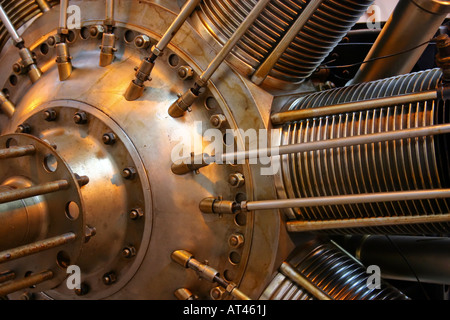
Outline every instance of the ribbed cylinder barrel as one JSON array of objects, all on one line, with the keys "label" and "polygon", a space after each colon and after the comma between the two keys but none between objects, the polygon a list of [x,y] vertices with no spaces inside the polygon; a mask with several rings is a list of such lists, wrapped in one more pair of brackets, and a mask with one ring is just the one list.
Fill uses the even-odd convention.
[{"label": "ribbed cylinder barrel", "polygon": [[[282,55],[273,67],[268,76],[278,81],[292,83],[300,82],[309,77],[326,57],[364,13],[373,0],[325,0],[307,21],[294,39],[284,51]],[[311,1],[307,0],[272,0],[257,20],[240,41],[233,52],[241,61],[255,70],[259,67],[276,48],[278,43],[301,15],[305,8]],[[231,36],[256,4],[258,0],[235,0],[231,1],[219,0],[206,0],[201,3],[200,19],[213,36],[223,45]]]},{"label": "ribbed cylinder barrel", "polygon": [[[279,198],[300,198],[384,192],[446,188],[450,185],[448,143],[449,135],[438,135],[412,139],[408,139],[293,154],[282,156],[280,182],[283,187]],[[285,124],[282,128],[281,145],[346,137],[420,127],[449,122],[448,106],[440,101],[426,101],[310,119]],[[288,106],[290,110],[304,109],[355,101],[366,100],[434,89],[438,86],[441,75],[440,69],[430,70],[312,94],[298,99]],[[386,202],[365,204],[335,205],[297,209],[286,212],[292,219],[321,220],[371,217],[429,215],[449,213],[450,199],[428,199],[424,200]],[[445,223],[411,225],[333,230],[337,233],[430,234],[447,233],[450,229],[450,224]]]},{"label": "ribbed cylinder barrel", "polygon": [[[291,255],[289,263],[300,273],[307,278],[318,288],[334,300],[407,300],[407,296],[381,279],[378,286],[368,278],[372,275],[363,265],[332,242],[328,242],[318,243],[312,242],[298,249]],[[261,300],[308,300],[313,299],[311,294],[280,273],[277,274],[261,296]]]},{"label": "ribbed cylinder barrel", "polygon": [[[39,6],[38,2],[34,0],[19,0],[15,1],[5,0],[0,0],[0,3],[4,9],[11,21],[15,28],[18,28],[42,12],[42,10]],[[8,39],[9,35],[4,25],[0,21],[0,51]],[[52,6],[59,4],[59,0],[48,0],[47,3]]]}]

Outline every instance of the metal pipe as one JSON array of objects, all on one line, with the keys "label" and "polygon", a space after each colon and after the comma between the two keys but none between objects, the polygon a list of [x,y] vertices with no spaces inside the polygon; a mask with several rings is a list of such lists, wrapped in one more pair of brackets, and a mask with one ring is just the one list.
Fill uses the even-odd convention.
[{"label": "metal pipe", "polygon": [[370,265],[374,264],[380,267],[382,277],[388,279],[417,282],[417,277],[423,283],[450,284],[450,239],[446,237],[401,236],[370,235],[362,237],[352,236],[343,241],[352,246],[349,248],[343,243],[344,247],[365,265]]},{"label": "metal pipe", "polygon": [[[389,56],[385,58],[372,61],[362,64],[354,79],[348,82],[347,85],[376,80],[411,72],[412,69],[426,48],[423,44],[431,39],[435,34],[450,11],[450,3],[447,1],[433,0],[400,0],[365,59],[364,61]],[[404,53],[393,56],[389,55],[404,52]]]},{"label": "metal pipe", "polygon": [[200,76],[198,81],[195,83],[194,87],[189,89],[174,102],[169,108],[168,112],[171,117],[175,118],[183,116],[186,111],[189,110],[198,97],[201,88],[204,87],[217,69],[223,62],[227,56],[242,37],[252,25],[270,1],[271,0],[260,0],[253,8],[245,19],[235,31],[208,66]]},{"label": "metal pipe", "polygon": [[333,300],[329,295],[324,292],[319,288],[312,283],[309,279],[299,272],[294,268],[287,262],[283,262],[279,269],[281,273],[297,284],[305,289],[310,293],[316,298],[320,300]]},{"label": "metal pipe", "polygon": [[403,216],[368,218],[345,219],[339,220],[309,221],[288,221],[286,225],[289,232],[307,232],[324,230],[348,228],[373,227],[410,224],[435,223],[441,223],[450,222],[450,214],[440,214],[436,215]]},{"label": "metal pipe", "polygon": [[67,12],[68,4],[69,0],[61,0],[60,3],[60,12],[59,25],[60,29],[67,29]]},{"label": "metal pipe", "polygon": [[64,234],[36,242],[15,248],[13,249],[0,252],[0,263],[8,262],[16,259],[31,255],[37,253],[60,246],[65,244],[76,239],[76,234],[71,232]]},{"label": "metal pipe", "polygon": [[36,0],[36,2],[40,8],[42,12],[48,12],[51,8],[51,7],[47,1],[48,0]]},{"label": "metal pipe", "polygon": [[10,271],[5,271],[7,272],[0,273],[0,284],[8,281],[11,280],[15,279],[16,276],[14,272]]},{"label": "metal pipe", "polygon": [[[163,36],[155,46],[156,50],[163,51],[170,42],[174,36],[179,30],[186,20],[191,14],[197,6],[201,0],[189,0],[185,4],[176,18],[169,27]],[[160,54],[156,54],[157,56]]]},{"label": "metal pipe", "polygon": [[16,45],[23,42],[23,40],[18,34],[15,28],[12,23],[7,14],[4,10],[1,4],[0,6],[0,18],[11,37],[12,38]]},{"label": "metal pipe", "polygon": [[[211,62],[206,69],[202,74],[200,78],[201,83],[199,83],[200,86],[204,86],[234,47],[237,43],[252,25],[270,1],[271,0],[259,0],[255,6],[250,12],[243,22],[239,26],[230,38]],[[324,0],[318,0],[319,3]]]},{"label": "metal pipe", "polygon": [[450,124],[443,124],[441,125],[437,125],[400,130],[355,136],[318,141],[294,144],[286,145],[263,149],[258,149],[245,151],[241,151],[233,153],[226,153],[219,155],[219,159],[213,160],[217,163],[226,163],[249,159],[255,159],[263,155],[268,157],[278,155],[294,153],[307,152],[327,149],[382,142],[401,139],[417,138],[418,137],[450,133]]},{"label": "metal pipe", "polygon": [[2,159],[6,159],[20,157],[33,154],[35,153],[36,149],[33,145],[28,145],[24,146],[14,146],[4,149],[0,149],[0,160]]},{"label": "metal pipe", "polygon": [[106,20],[108,23],[112,23],[114,20],[114,0],[107,0],[106,3]]},{"label": "metal pipe", "polygon": [[272,125],[279,125],[287,122],[307,119],[312,118],[328,116],[341,113],[354,112],[404,104],[413,103],[429,100],[433,100],[438,98],[439,94],[437,90],[430,90],[417,93],[414,93],[375,99],[358,101],[313,108],[286,111],[284,112],[274,113],[271,117]]},{"label": "metal pipe", "polygon": [[50,193],[69,188],[69,182],[66,180],[59,180],[52,182],[46,183],[27,188],[7,191],[0,193],[0,204],[4,203],[23,199],[31,197]]},{"label": "metal pipe", "polygon": [[270,54],[254,73],[251,79],[255,84],[260,85],[265,79],[269,73],[292,42],[305,25],[310,19],[316,11],[321,5],[324,0],[318,0],[314,1],[310,1],[309,3],[299,17],[289,29]]},{"label": "metal pipe", "polygon": [[415,200],[427,199],[450,198],[450,189],[431,189],[429,190],[421,190],[392,192],[385,192],[361,194],[345,195],[306,198],[284,199],[267,200],[243,202],[241,204],[241,208],[248,211],[272,209],[295,208],[317,206],[340,205],[346,204],[367,203]]},{"label": "metal pipe", "polygon": [[5,296],[9,294],[38,284],[48,280],[52,279],[54,275],[52,271],[47,270],[37,274],[31,275],[20,280],[0,286],[0,297]]}]

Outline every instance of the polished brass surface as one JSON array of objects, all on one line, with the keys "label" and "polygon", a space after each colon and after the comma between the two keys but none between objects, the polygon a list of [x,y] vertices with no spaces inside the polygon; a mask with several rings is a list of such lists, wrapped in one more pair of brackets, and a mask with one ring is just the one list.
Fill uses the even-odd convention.
[{"label": "polished brass surface", "polygon": [[[177,1],[163,0],[1,1],[5,24],[0,24],[0,247],[0,299],[85,300],[113,299],[184,300],[316,299],[353,300],[410,299],[412,280],[397,256],[392,265],[373,252],[373,242],[393,254],[387,243],[372,237],[405,234],[426,239],[447,239],[449,231],[448,90],[440,68],[407,74],[403,69],[416,59],[411,56],[403,65],[381,60],[382,67],[401,75],[337,88],[325,78],[332,72],[315,72],[318,67],[326,68],[333,51],[348,43],[347,32],[365,25],[357,22],[373,2],[368,0],[202,0]],[[406,38],[408,44],[436,32],[447,9],[446,2],[411,0],[407,5],[428,12],[425,26]],[[396,288],[381,278],[381,288],[371,288],[365,260],[376,266],[378,259],[389,278],[408,282]],[[409,246],[406,254],[417,262],[419,254],[440,259],[439,269],[445,267],[447,242],[426,254]],[[384,36],[395,42],[408,18],[401,16],[402,26],[390,21]],[[418,264],[426,280],[439,287],[449,280]],[[79,268],[82,282],[74,289],[68,281],[71,268]],[[379,70],[367,63],[370,72]]]}]

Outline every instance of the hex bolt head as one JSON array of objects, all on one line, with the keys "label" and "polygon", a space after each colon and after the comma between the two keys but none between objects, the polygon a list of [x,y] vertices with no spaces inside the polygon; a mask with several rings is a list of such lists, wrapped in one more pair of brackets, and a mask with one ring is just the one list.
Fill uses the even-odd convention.
[{"label": "hex bolt head", "polygon": [[140,35],[136,37],[134,43],[136,47],[145,49],[149,47],[151,44],[150,39],[148,36],[144,35]]},{"label": "hex bolt head", "polygon": [[91,27],[89,31],[91,37],[99,37],[105,30],[105,28],[101,25],[95,25]]},{"label": "hex bolt head", "polygon": [[122,249],[122,256],[125,258],[131,258],[135,256],[136,254],[136,250],[134,246],[129,246]]},{"label": "hex bolt head", "polygon": [[104,144],[108,145],[112,145],[116,142],[117,138],[115,134],[111,132],[110,133],[106,133],[102,136],[102,140]]},{"label": "hex bolt head", "polygon": [[243,235],[239,234],[232,234],[229,238],[228,243],[230,247],[235,248],[241,248],[244,243],[244,239]]},{"label": "hex bolt head", "polygon": [[87,114],[84,112],[80,111],[75,114],[73,118],[75,123],[78,124],[86,124],[87,122]]},{"label": "hex bolt head", "polygon": [[57,114],[55,110],[53,109],[49,109],[44,111],[44,120],[49,121],[55,121],[57,117]]},{"label": "hex bolt head", "polygon": [[180,79],[184,80],[188,80],[192,78],[194,74],[194,73],[193,69],[189,66],[182,66],[178,69],[177,73]]},{"label": "hex bolt head", "polygon": [[23,67],[18,63],[14,63],[12,67],[13,72],[17,74],[22,74],[23,72]]},{"label": "hex bolt head", "polygon": [[123,168],[122,174],[123,178],[128,179],[126,180],[131,180],[135,178],[136,176],[136,171],[134,167],[128,167],[124,169]]},{"label": "hex bolt head", "polygon": [[107,285],[111,285],[117,281],[117,277],[115,273],[112,271],[103,275],[102,279],[104,284]]},{"label": "hex bolt head", "polygon": [[223,288],[219,286],[215,287],[210,290],[210,295],[213,300],[222,300],[226,292],[227,291]]},{"label": "hex bolt head", "polygon": [[17,127],[16,132],[16,133],[20,133],[29,134],[31,132],[31,128],[29,124],[24,123],[22,124],[21,124]]},{"label": "hex bolt head", "polygon": [[51,36],[47,39],[47,43],[48,45],[53,47],[56,43],[56,40],[54,36]]},{"label": "hex bolt head", "polygon": [[84,282],[82,284],[81,282],[80,288],[78,288],[74,289],[75,294],[78,296],[82,296],[87,294],[88,292],[89,294],[90,289],[89,285]]},{"label": "hex bolt head", "polygon": [[213,127],[218,128],[222,127],[227,121],[225,116],[222,114],[215,114],[210,117],[210,122]]},{"label": "hex bolt head", "polygon": [[245,180],[244,176],[240,173],[237,172],[237,173],[230,174],[229,177],[228,181],[231,186],[235,188],[241,187],[241,186],[245,184]]},{"label": "hex bolt head", "polygon": [[144,214],[141,208],[137,208],[132,210],[131,210],[129,214],[130,219],[135,220],[136,220],[144,216]]}]

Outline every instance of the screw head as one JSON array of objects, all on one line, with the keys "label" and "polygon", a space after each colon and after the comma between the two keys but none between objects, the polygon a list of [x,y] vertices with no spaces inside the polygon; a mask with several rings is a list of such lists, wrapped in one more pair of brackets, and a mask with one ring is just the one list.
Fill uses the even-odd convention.
[{"label": "screw head", "polygon": [[78,124],[86,124],[87,122],[87,114],[84,112],[80,111],[75,114],[73,118],[75,123]]},{"label": "screw head", "polygon": [[131,258],[135,256],[136,255],[136,251],[135,247],[131,246],[129,246],[122,249],[122,256],[126,258]]},{"label": "screw head", "polygon": [[244,243],[244,239],[243,235],[239,234],[232,234],[229,238],[228,242],[230,247],[234,248],[238,248],[242,246]]},{"label": "screw head", "polygon": [[109,133],[105,133],[102,137],[102,139],[103,143],[107,145],[111,145],[115,143],[117,139],[115,134],[111,132]]},{"label": "screw head", "polygon": [[20,133],[29,134],[31,132],[31,128],[29,124],[24,123],[22,124],[21,124],[17,127],[16,132],[16,133]]},{"label": "screw head", "polygon": [[106,285],[110,285],[116,282],[117,280],[116,274],[112,271],[103,275],[102,279],[104,284]]},{"label": "screw head", "polygon": [[128,179],[126,180],[131,180],[135,178],[136,174],[136,172],[135,168],[131,167],[126,167],[128,168],[123,169],[122,174],[123,178]]},{"label": "screw head", "polygon": [[222,127],[225,122],[227,121],[225,116],[222,114],[215,114],[211,116],[210,121],[211,125],[216,128],[218,128]]},{"label": "screw head", "polygon": [[55,110],[53,109],[49,109],[44,111],[44,120],[49,121],[55,121],[57,117],[57,114]]},{"label": "screw head", "polygon": [[131,210],[129,214],[130,219],[135,220],[136,220],[144,216],[144,214],[141,208],[137,208],[132,210]]},{"label": "screw head", "polygon": [[240,173],[232,173],[234,174],[230,174],[229,177],[228,181],[231,186],[235,188],[241,187],[245,182],[244,176]]},{"label": "screw head", "polygon": [[47,44],[50,46],[54,46],[56,44],[56,40],[54,36],[50,36],[47,40]]},{"label": "screw head", "polygon": [[224,296],[226,292],[227,291],[223,288],[218,286],[211,289],[210,294],[211,298],[215,300],[219,300],[223,299]]},{"label": "screw head", "polygon": [[90,291],[90,287],[86,283],[82,282],[84,283],[81,283],[80,288],[74,289],[75,294],[79,296],[81,296],[85,295]]},{"label": "screw head", "polygon": [[13,72],[17,74],[21,74],[23,70],[23,67],[18,63],[14,63],[12,67]]},{"label": "screw head", "polygon": [[182,66],[178,69],[177,73],[180,79],[184,80],[188,80],[192,78],[194,74],[194,73],[193,69],[189,66]]}]

